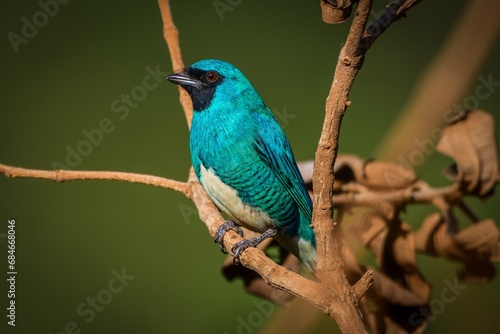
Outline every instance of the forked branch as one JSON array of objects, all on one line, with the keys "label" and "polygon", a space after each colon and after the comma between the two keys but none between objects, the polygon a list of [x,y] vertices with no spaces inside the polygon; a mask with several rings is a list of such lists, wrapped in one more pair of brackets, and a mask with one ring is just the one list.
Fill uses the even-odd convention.
[{"label": "forked branch", "polygon": [[[393,22],[400,18],[408,8],[420,1],[397,1],[389,7],[382,16],[390,14],[384,22],[384,26],[375,34],[369,29],[365,30],[372,0],[360,0],[346,43],[339,56],[333,82],[326,103],[325,120],[316,155],[314,175],[314,200],[313,223],[318,242],[318,257],[317,280],[308,279],[275,263],[260,250],[255,248],[246,249],[240,257],[241,263],[261,275],[267,283],[276,288],[286,291],[307,301],[319,308],[337,322],[343,332],[355,333],[364,332],[364,326],[358,314],[357,303],[371,285],[371,271],[367,272],[352,288],[345,277],[337,243],[334,237],[333,207],[331,201],[334,178],[333,169],[337,156],[340,128],[343,116],[350,103],[348,96],[354,80],[362,64],[366,52],[376,38]],[[9,166],[0,164],[0,172],[9,177],[25,177],[49,179],[60,182],[72,180],[115,180],[139,183],[171,189],[183,193],[194,202],[198,210],[200,218],[205,224],[212,236],[223,221],[217,209],[195,178],[192,169],[187,182],[181,182],[150,175],[118,172],[92,171],[53,171],[33,170]],[[162,18],[164,36],[170,52],[173,70],[177,72],[184,68],[179,44],[178,31],[173,22],[168,0],[158,0]],[[193,112],[191,101],[188,95],[183,89],[179,88],[181,104],[189,127]],[[230,231],[224,236],[226,249],[231,249],[233,245],[241,240],[240,236]]]}]

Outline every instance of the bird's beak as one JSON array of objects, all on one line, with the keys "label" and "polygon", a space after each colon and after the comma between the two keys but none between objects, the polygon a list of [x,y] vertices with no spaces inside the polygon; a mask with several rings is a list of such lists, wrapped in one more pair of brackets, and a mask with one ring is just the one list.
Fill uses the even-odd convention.
[{"label": "bird's beak", "polygon": [[202,84],[201,82],[191,77],[185,71],[170,75],[167,78],[165,78],[173,83],[178,84],[182,86],[201,86]]}]

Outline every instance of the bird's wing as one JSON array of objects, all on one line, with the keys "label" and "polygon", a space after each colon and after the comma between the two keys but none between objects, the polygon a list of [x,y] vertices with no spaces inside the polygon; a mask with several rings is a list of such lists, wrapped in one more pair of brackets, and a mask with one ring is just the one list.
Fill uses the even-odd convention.
[{"label": "bird's wing", "polygon": [[296,203],[301,213],[310,221],[312,220],[312,203],[297,166],[290,146],[288,141],[280,126],[276,121],[273,116],[257,115],[259,127],[254,143],[255,148],[262,161],[269,167],[280,182]]}]

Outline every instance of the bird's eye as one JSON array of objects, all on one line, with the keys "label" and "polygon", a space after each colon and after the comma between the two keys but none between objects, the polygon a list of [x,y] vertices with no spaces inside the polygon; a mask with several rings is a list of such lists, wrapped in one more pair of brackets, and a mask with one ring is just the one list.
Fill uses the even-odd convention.
[{"label": "bird's eye", "polygon": [[207,72],[205,76],[206,76],[206,79],[210,82],[214,82],[218,79],[218,75],[217,72],[213,71],[209,71],[211,72]]}]

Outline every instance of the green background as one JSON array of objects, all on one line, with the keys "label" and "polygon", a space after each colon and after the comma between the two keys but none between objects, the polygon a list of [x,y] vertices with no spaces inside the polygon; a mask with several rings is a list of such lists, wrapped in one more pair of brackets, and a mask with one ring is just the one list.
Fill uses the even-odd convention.
[{"label": "green background", "polygon": [[[105,181],[74,181],[61,184],[40,179],[10,179],[0,176],[0,279],[1,333],[60,333],[70,321],[76,322],[82,333],[238,333],[238,319],[247,321],[260,310],[254,303],[258,299],[243,292],[241,282],[227,283],[219,272],[223,257],[194,212],[194,206],[180,194],[143,185]],[[51,169],[54,161],[66,165],[67,145],[73,149],[85,138],[82,131],[95,129],[103,119],[109,118],[113,128],[73,169],[139,172],[185,181],[190,164],[187,127],[178,100],[177,87],[163,81],[122,119],[110,108],[113,102],[142,84],[150,66],[171,74],[169,52],[163,39],[160,15],[156,1],[72,1],[59,7],[58,12],[15,54],[7,36],[10,32],[21,34],[24,16],[30,21],[41,8],[38,3],[7,0],[2,3],[0,25],[1,39],[0,163],[28,168]],[[294,116],[283,124],[298,160],[313,159],[323,119],[324,105],[338,54],[350,24],[331,26],[322,22],[318,1],[287,2],[239,1],[219,18],[212,1],[177,1],[172,1],[173,16],[180,31],[181,46],[186,65],[204,58],[218,58],[230,61],[246,73],[271,109]],[[341,152],[370,157],[407,100],[422,72],[433,58],[463,8],[464,1],[446,2],[424,1],[386,32],[370,51],[350,96],[353,103],[345,118],[341,138]],[[455,332],[500,332],[500,286],[497,278],[489,285],[471,285],[429,325],[428,333]],[[6,325],[6,234],[8,219],[16,219],[17,243],[17,316],[15,329]],[[114,271],[123,269],[134,277],[89,324],[76,311],[79,304],[107,289]],[[434,288],[432,298],[440,298],[445,280],[454,281],[458,264],[419,256],[422,269]],[[418,171],[420,177],[434,185],[448,184],[440,173],[450,160],[434,153]],[[479,73],[500,80],[500,46],[498,42]],[[492,217],[499,223],[498,197],[484,203],[469,201],[482,218]],[[433,208],[411,206],[404,217],[415,227]],[[330,333],[335,326],[320,314],[308,333]],[[497,123],[500,93],[496,91],[479,106],[494,113]],[[254,316],[251,332],[263,328]],[[381,10],[386,3],[376,0],[374,8]]]}]

